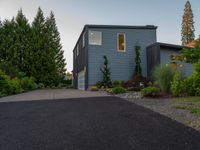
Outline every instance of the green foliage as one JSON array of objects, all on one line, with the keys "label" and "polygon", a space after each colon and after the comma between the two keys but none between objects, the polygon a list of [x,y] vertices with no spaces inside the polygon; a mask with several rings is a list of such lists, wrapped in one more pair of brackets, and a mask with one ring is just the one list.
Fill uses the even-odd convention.
[{"label": "green foliage", "polygon": [[31,90],[33,90],[37,88],[38,87],[35,82],[33,77],[28,78],[30,77],[25,77],[21,79],[21,85],[22,89],[26,91]]},{"label": "green foliage", "polygon": [[[37,13],[31,25],[29,23],[22,11],[23,10],[19,10],[17,16],[11,20],[6,20],[1,23],[0,24],[0,69],[12,78],[17,77],[22,78],[26,76],[30,77],[34,77],[36,83],[42,83],[46,86],[56,86],[60,84],[64,78],[66,72],[65,67],[64,51],[62,50],[62,46],[60,40],[60,36],[56,25],[56,21],[53,13],[51,12],[49,17],[45,18],[41,9],[39,8]],[[23,75],[19,73],[25,73]]]},{"label": "green foliage", "polygon": [[112,93],[115,94],[122,94],[127,92],[127,90],[125,88],[121,87],[115,87],[113,88],[112,89]]},{"label": "green foliage", "polygon": [[115,87],[123,87],[124,83],[124,81],[116,80],[112,82],[112,86]]},{"label": "green foliage", "polygon": [[159,85],[162,91],[165,92],[169,92],[170,90],[171,80],[172,82],[175,71],[169,66],[159,66],[155,68],[153,72],[153,75],[155,80]]},{"label": "green foliage", "polygon": [[92,86],[91,89],[91,91],[98,91],[99,90],[98,87],[94,86]]},{"label": "green foliage", "polygon": [[160,91],[160,89],[155,87],[149,87],[145,88],[141,90],[141,94],[145,97],[152,97],[157,96]]},{"label": "green foliage", "polygon": [[96,87],[100,89],[101,88],[103,87],[104,83],[102,81],[98,81],[96,84]]},{"label": "green foliage", "polygon": [[181,32],[182,38],[182,44],[185,45],[186,45],[194,40],[195,37],[194,32],[195,31],[194,26],[193,14],[190,2],[188,0],[185,5],[184,13],[182,21],[182,34]]},{"label": "green foliage", "polygon": [[174,97],[175,95],[176,97],[181,95],[179,94],[181,94],[183,90],[182,87],[183,85],[182,84],[183,82],[181,80],[181,76],[179,72],[176,72],[171,83],[171,91]]},{"label": "green foliage", "polygon": [[100,69],[103,75],[103,83],[104,87],[108,88],[112,87],[112,84],[110,76],[111,75],[110,68],[108,66],[108,61],[107,56],[103,56],[104,60],[104,66],[102,70],[102,68]]},{"label": "green foliage", "polygon": [[136,53],[135,62],[135,75],[142,75],[142,69],[140,63],[141,65],[140,51],[141,47],[137,44],[135,46],[135,55]]}]

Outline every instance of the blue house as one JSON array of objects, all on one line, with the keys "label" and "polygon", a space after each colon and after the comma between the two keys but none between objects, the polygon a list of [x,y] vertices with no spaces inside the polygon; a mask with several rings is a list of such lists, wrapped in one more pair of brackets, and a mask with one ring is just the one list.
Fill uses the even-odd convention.
[{"label": "blue house", "polygon": [[179,53],[181,47],[174,45],[168,45],[167,48],[165,44],[157,43],[156,31],[157,27],[152,25],[142,26],[128,26],[106,25],[85,25],[85,26],[77,42],[73,51],[73,84],[75,88],[79,89],[84,90],[91,86],[96,84],[97,81],[101,81],[103,78],[102,74],[100,70],[103,66],[103,56],[106,55],[109,61],[109,66],[111,70],[111,80],[130,80],[134,73],[134,65],[135,52],[134,47],[137,42],[141,47],[141,59],[142,73],[144,77],[150,77],[150,74],[154,66],[163,63],[170,63],[170,55],[175,53]]}]

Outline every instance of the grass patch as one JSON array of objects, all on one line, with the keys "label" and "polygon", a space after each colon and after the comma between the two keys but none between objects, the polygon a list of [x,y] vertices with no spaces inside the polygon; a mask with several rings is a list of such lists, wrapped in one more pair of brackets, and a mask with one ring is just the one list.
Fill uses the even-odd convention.
[{"label": "grass patch", "polygon": [[191,113],[198,115],[200,115],[200,97],[189,97],[187,98],[179,98],[175,100],[175,106],[173,106],[177,109],[189,110]]}]

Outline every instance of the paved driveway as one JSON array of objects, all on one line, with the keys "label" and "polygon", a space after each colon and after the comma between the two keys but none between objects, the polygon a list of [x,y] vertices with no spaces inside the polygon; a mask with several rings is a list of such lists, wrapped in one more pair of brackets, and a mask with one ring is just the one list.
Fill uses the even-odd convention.
[{"label": "paved driveway", "polygon": [[22,102],[0,103],[0,150],[200,150],[200,133],[192,129],[165,117],[139,106],[116,97],[92,97],[90,98],[80,98],[61,100],[47,100]]},{"label": "paved driveway", "polygon": [[43,90],[37,90],[25,93],[15,95],[2,98],[0,98],[0,102],[6,102],[21,101],[25,101],[42,100],[49,100],[60,99],[75,98],[92,97],[97,97],[108,96],[108,95],[102,92],[98,92],[84,91],[72,89],[52,89],[46,90],[47,89]]}]

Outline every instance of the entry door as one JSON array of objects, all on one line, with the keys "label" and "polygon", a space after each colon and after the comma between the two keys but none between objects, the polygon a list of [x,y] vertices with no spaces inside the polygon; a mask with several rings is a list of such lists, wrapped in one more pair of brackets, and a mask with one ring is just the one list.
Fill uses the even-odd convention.
[{"label": "entry door", "polygon": [[85,90],[85,73],[86,72],[82,71],[78,73],[78,89],[81,90]]}]

